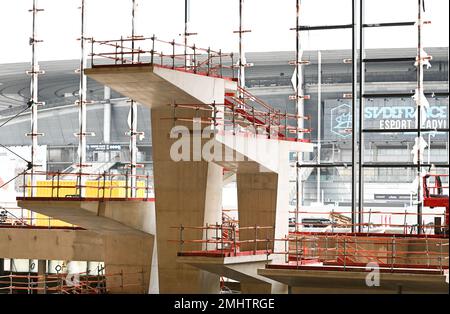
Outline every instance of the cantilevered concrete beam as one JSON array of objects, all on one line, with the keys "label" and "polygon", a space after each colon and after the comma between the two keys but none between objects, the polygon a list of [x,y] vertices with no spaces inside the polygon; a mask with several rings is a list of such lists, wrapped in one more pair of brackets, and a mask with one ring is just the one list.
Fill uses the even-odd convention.
[{"label": "cantilevered concrete beam", "polygon": [[[130,292],[135,293],[158,292],[156,283],[150,286],[152,276],[154,282],[157,278],[157,266],[156,259],[152,259],[153,254],[156,250],[155,239],[155,228],[154,203],[140,200],[132,201],[119,200],[115,201],[81,200],[66,198],[56,199],[18,198],[18,206],[87,229],[91,239],[94,243],[98,243],[99,247],[92,251],[102,252],[105,265],[106,275],[123,273],[128,275],[128,284],[122,284],[118,282],[119,276],[108,277],[107,285],[115,288],[111,292]],[[44,253],[52,249],[51,242],[47,242],[48,248]],[[61,254],[56,246],[54,254]],[[62,238],[61,243],[65,244],[68,240]],[[29,235],[26,230],[19,234]],[[52,228],[49,233],[55,232]],[[26,243],[35,243],[31,241]],[[40,259],[46,258],[36,257]]]},{"label": "cantilevered concrete beam", "polygon": [[445,282],[445,276],[437,274],[386,273],[380,273],[380,286],[367,286],[366,279],[369,273],[364,271],[336,271],[314,270],[276,269],[258,269],[258,274],[285,284],[291,287],[294,293],[344,294],[353,293],[448,293],[448,283]]},{"label": "cantilevered concrete beam", "polygon": [[[46,260],[87,261],[103,261],[105,265],[106,282],[108,290],[112,293],[144,293],[148,291],[150,275],[151,257],[154,239],[151,235],[141,235],[131,232],[98,232],[83,230],[42,229],[24,228],[0,228],[0,256],[4,258],[21,259],[19,258]],[[123,272],[123,276],[118,275]]]}]

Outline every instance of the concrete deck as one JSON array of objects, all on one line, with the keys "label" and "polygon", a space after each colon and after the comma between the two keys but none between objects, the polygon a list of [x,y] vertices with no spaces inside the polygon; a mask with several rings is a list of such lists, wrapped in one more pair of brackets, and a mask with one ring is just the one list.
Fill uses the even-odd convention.
[{"label": "concrete deck", "polygon": [[380,287],[370,287],[366,285],[366,281],[369,271],[337,271],[315,270],[275,269],[269,269],[258,269],[257,274],[285,284],[292,287],[292,293],[318,293],[322,294],[373,293],[449,293],[449,287],[444,275],[428,274],[392,273],[380,273]]},{"label": "concrete deck", "polygon": [[257,274],[257,269],[263,267],[266,263],[271,261],[273,257],[265,255],[252,255],[225,257],[193,256],[181,256],[177,258],[177,262],[190,265],[208,272],[229,278],[240,282],[241,285],[242,293],[261,293],[265,294],[276,293],[287,293],[285,286],[275,281]]}]

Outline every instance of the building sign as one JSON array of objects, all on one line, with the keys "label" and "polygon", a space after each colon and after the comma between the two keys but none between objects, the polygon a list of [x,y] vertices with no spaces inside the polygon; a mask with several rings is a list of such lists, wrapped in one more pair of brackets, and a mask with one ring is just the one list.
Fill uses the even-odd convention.
[{"label": "building sign", "polygon": [[121,149],[121,145],[119,144],[90,144],[88,145],[87,146],[87,151],[120,151]]},{"label": "building sign", "polygon": [[341,137],[347,137],[351,136],[352,120],[351,106],[347,104],[343,104],[331,109],[331,132]]},{"label": "building sign", "polygon": [[[405,99],[396,98],[388,100],[380,99],[375,99],[365,102],[364,111],[364,128],[369,129],[412,129],[416,127],[416,107],[413,99]],[[335,99],[336,100],[325,100],[324,110],[323,125],[324,139],[351,139],[352,119],[352,105],[350,103]],[[422,110],[422,127],[428,129],[443,129],[448,128],[448,98],[429,98],[430,107]],[[379,136],[375,134],[370,134],[371,138]],[[356,110],[358,114],[359,104],[357,104]],[[400,137],[404,135],[398,133]]]},{"label": "building sign", "polygon": [[[416,108],[403,106],[404,107],[397,107],[388,106],[384,107],[366,107],[364,110],[364,116],[365,120],[374,120],[378,121],[378,127],[381,129],[407,129],[415,127],[416,115]],[[424,118],[423,128],[433,129],[440,128],[447,128],[447,106],[438,106],[434,105],[426,109],[426,115],[422,118]]]}]

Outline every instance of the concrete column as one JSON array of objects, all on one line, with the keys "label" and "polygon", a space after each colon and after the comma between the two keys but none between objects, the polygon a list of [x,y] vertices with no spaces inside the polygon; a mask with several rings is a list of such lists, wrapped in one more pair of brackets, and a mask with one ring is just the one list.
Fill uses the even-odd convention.
[{"label": "concrete column", "polygon": [[38,281],[40,282],[38,285],[38,294],[46,294],[46,283],[45,285],[46,280],[47,266],[47,261],[45,260],[38,260],[38,266],[37,264],[38,270],[38,277],[39,275]]},{"label": "concrete column", "polygon": [[[159,281],[160,293],[219,293],[219,279],[217,275],[205,272],[188,265],[177,264],[176,260],[177,252],[181,249],[178,244],[167,242],[171,240],[176,240],[180,238],[180,232],[174,228],[181,225],[188,226],[202,226],[207,223],[214,224],[221,221],[221,203],[222,181],[223,176],[222,167],[205,161],[173,161],[170,156],[170,149],[175,140],[169,138],[170,131],[174,125],[173,116],[173,108],[164,108],[152,109],[152,134],[156,211]],[[201,230],[190,230],[183,231],[183,240],[202,239],[203,234]],[[201,250],[202,244],[184,243],[182,250]],[[178,116],[192,117],[196,114],[203,115],[189,110],[179,111]],[[184,125],[192,132],[192,122],[185,122]],[[193,146],[192,135],[190,137],[191,149]]]},{"label": "concrete column", "polygon": [[[237,180],[238,204],[238,211],[240,226],[243,227],[251,226],[272,227],[272,229],[259,229],[257,235],[257,239],[283,239],[288,233],[288,199],[289,195],[287,170],[280,173],[237,173]],[[239,236],[240,240],[248,240],[256,238],[254,230],[240,230]],[[285,249],[283,241],[275,241],[268,244],[268,248],[279,252]],[[255,250],[255,244],[249,244],[241,246],[241,250]],[[256,246],[258,250],[266,250],[266,243],[260,243]],[[280,257],[279,254],[274,257]]]},{"label": "concrete column", "polygon": [[[237,173],[237,180],[238,204],[238,211],[240,226],[245,228],[254,226],[263,227],[275,227],[276,211],[277,187],[278,175],[275,173]],[[256,234],[254,229],[244,230],[239,230],[239,240],[255,240],[255,233],[259,239],[268,239],[273,240],[274,236],[274,229],[259,229]],[[250,251],[255,249],[255,245],[252,243],[241,245],[241,251]],[[266,243],[258,243],[256,247],[259,250],[266,250]],[[268,249],[273,249],[271,244]]]},{"label": "concrete column", "polygon": [[[257,239],[267,239],[272,240],[285,238],[288,234],[289,188],[289,181],[288,154],[280,154],[279,167],[277,173],[271,172],[245,173],[237,172],[238,216],[240,227],[260,226],[261,227],[272,227],[272,229],[260,229],[255,233],[255,229],[243,230],[239,230],[239,240],[255,240],[255,234]],[[267,289],[273,293],[287,293],[287,286],[281,284],[275,283],[271,285],[241,283],[242,289],[246,293],[266,293]],[[241,251],[263,250],[270,249],[277,253],[285,250],[283,241],[273,241],[268,243],[262,242],[257,244],[251,243],[241,245]],[[276,262],[284,260],[284,256],[276,253],[271,261]]]},{"label": "concrete column", "polygon": [[0,276],[3,276],[4,274],[4,259],[2,258],[0,258]]}]

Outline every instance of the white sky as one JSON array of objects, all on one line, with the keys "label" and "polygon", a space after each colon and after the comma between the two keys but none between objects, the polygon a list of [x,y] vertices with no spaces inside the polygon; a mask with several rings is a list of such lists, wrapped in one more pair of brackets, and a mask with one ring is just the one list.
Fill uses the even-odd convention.
[{"label": "white sky", "polygon": [[[245,29],[251,29],[252,33],[246,34],[246,51],[283,51],[295,49],[295,32],[288,30],[295,26],[295,0],[245,0]],[[79,0],[39,0],[39,7],[46,10],[38,15],[38,36],[45,41],[39,45],[39,60],[59,60],[79,58],[79,44],[76,40],[79,36]],[[191,32],[196,32],[200,35],[191,37],[197,46],[230,51],[237,51],[237,35],[232,32],[238,28],[238,0],[191,0]],[[1,0],[0,5],[0,28],[1,42],[0,63],[30,61],[30,47],[27,42],[31,32],[31,15],[28,11],[32,6],[32,0]],[[138,33],[147,36],[155,34],[162,39],[183,41],[179,34],[184,31],[184,0],[138,0],[139,6],[137,21]],[[131,34],[131,0],[87,0],[88,35],[98,39],[114,39]],[[351,0],[302,0],[301,25],[347,24],[351,22]],[[417,15],[417,0],[366,0],[367,13],[366,22],[413,21]],[[432,21],[432,25],[427,26],[424,35],[424,46],[449,46],[449,0],[426,0],[426,18]],[[416,43],[416,34],[412,27],[371,29],[367,31],[367,48],[394,47],[414,47]],[[351,46],[351,30],[337,30],[333,31],[303,33],[302,41],[304,49],[345,49]]]}]

